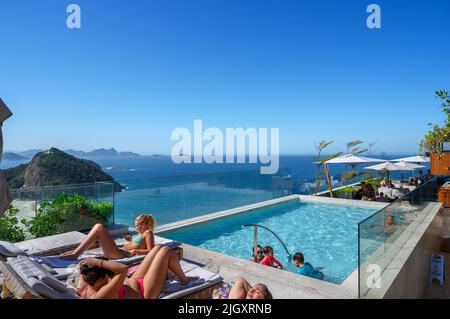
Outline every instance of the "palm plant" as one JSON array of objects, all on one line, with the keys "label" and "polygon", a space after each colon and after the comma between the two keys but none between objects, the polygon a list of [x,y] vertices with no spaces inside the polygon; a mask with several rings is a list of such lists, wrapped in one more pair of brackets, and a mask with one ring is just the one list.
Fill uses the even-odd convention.
[{"label": "palm plant", "polygon": [[316,195],[319,191],[320,185],[323,180],[323,175],[326,171],[322,168],[326,165],[325,162],[329,160],[342,155],[342,152],[341,152],[322,158],[322,154],[325,149],[331,145],[334,141],[333,140],[329,141],[323,140],[317,144],[315,143],[314,145],[317,152],[317,158],[316,162],[317,168],[316,176],[315,191]]}]

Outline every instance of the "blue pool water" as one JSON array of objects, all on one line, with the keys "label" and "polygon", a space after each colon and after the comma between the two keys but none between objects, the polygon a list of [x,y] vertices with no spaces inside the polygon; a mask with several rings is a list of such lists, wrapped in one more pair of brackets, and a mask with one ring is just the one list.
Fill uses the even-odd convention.
[{"label": "blue pool water", "polygon": [[[298,251],[303,253],[306,260],[316,267],[323,267],[326,281],[340,284],[357,268],[358,256],[358,223],[378,210],[362,207],[306,202],[291,201],[286,203],[271,206],[213,221],[170,232],[164,233],[163,236],[206,249],[245,259],[250,259],[253,241],[253,228],[243,228],[243,224],[259,224],[267,227],[274,231],[284,242],[292,254]],[[295,266],[289,262],[282,246],[272,234],[262,229],[259,232],[259,244],[273,246],[275,253],[275,257],[281,261],[287,271],[295,272]]]}]

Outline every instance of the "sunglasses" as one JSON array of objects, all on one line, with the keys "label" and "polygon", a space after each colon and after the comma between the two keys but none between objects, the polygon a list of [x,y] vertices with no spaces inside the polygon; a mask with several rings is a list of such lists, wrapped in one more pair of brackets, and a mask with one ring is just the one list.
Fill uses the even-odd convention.
[{"label": "sunglasses", "polygon": [[256,251],[257,254],[262,254],[262,251]]}]

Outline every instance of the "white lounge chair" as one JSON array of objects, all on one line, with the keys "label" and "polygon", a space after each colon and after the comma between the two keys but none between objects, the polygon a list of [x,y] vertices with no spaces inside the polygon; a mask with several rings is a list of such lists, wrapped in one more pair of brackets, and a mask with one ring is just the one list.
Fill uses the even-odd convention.
[{"label": "white lounge chair", "polygon": [[[3,290],[2,297],[5,298],[11,293],[18,299],[80,299],[74,288],[66,283],[59,280],[40,264],[30,258],[23,256],[13,258],[9,257],[7,262],[0,262],[0,270],[4,276]],[[187,276],[198,276],[200,279],[186,286],[182,286],[177,280],[166,281],[161,294],[159,298],[166,299],[193,298],[199,299],[211,297],[213,290],[222,282],[222,278],[217,273],[213,273],[204,269],[198,265],[184,261],[180,262]]]},{"label": "white lounge chair", "polygon": [[0,259],[4,260],[8,257],[16,257],[22,255],[26,256],[37,255],[41,256],[44,255],[50,255],[60,253],[75,248],[85,239],[86,235],[76,231],[34,239],[16,243],[11,243],[0,241]]}]

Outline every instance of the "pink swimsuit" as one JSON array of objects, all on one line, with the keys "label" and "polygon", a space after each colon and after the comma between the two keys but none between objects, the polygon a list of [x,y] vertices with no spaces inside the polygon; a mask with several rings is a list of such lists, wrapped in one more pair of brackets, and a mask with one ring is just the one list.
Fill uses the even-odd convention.
[{"label": "pink swimsuit", "polygon": [[[143,278],[137,278],[135,279],[139,286],[140,292],[143,299],[144,297],[144,289]],[[118,299],[124,299],[124,298],[126,294],[126,289],[125,285],[122,285],[119,290],[118,295]],[[84,286],[84,287],[80,289],[79,294],[81,296],[82,296],[82,292],[89,286],[87,285]]]}]

